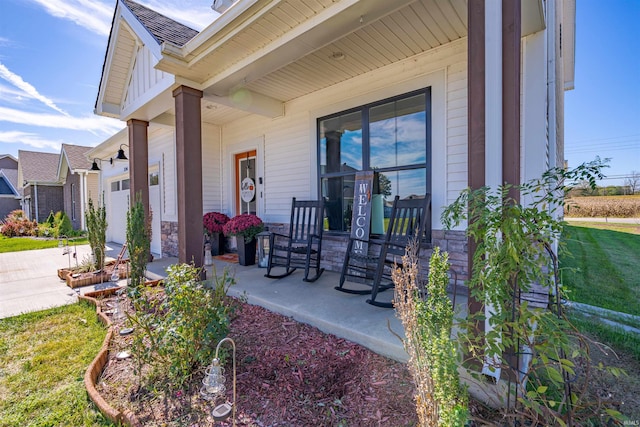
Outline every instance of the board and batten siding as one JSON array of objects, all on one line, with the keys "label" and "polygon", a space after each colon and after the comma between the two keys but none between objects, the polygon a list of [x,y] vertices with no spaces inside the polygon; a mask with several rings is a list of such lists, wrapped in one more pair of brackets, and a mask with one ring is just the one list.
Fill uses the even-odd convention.
[{"label": "board and batten siding", "polygon": [[[318,197],[317,168],[316,124],[317,118],[426,87],[431,87],[432,103],[432,184],[433,228],[441,228],[440,215],[444,206],[456,198],[459,192],[467,186],[467,53],[466,38],[338,84],[286,103],[284,116],[273,119],[255,116],[241,119],[223,126],[222,135],[224,159],[234,150],[235,145],[264,135],[265,222],[287,222],[290,209],[291,197],[304,198],[314,198]],[[223,198],[225,207],[231,205],[233,186],[227,183],[223,187]],[[223,175],[227,180],[232,171],[225,169],[234,166],[224,164]]]},{"label": "board and batten siding", "polygon": [[174,80],[173,76],[167,73],[154,69],[157,61],[149,49],[145,45],[139,46],[131,69],[130,78],[122,103],[122,115],[126,116],[128,112],[135,110],[170,86]]},{"label": "board and batten siding", "polygon": [[176,192],[177,184],[175,151],[175,134],[173,128],[161,128],[153,131],[149,135],[149,163],[157,165],[160,179],[160,203],[161,217],[162,221],[177,221],[177,196]]},{"label": "board and batten siding", "polygon": [[220,136],[220,127],[212,124],[203,123],[202,128],[202,174],[203,196],[203,214],[212,211],[222,212],[228,215],[232,212],[225,210],[222,204],[222,183],[220,178],[222,175],[222,166]]}]

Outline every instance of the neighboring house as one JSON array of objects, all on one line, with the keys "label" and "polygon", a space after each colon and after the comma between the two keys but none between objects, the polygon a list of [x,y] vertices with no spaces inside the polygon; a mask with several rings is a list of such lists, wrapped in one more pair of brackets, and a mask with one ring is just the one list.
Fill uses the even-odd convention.
[{"label": "neighboring house", "polygon": [[92,163],[86,156],[92,147],[62,144],[60,154],[25,151],[19,151],[18,168],[18,182],[22,184],[22,208],[30,219],[42,222],[46,220],[51,212],[64,211],[71,221],[73,228],[77,230],[85,229],[85,211],[90,198],[97,203],[99,198],[99,176],[98,172],[90,170]]},{"label": "neighboring house", "polygon": [[87,154],[93,147],[80,146],[67,144],[62,144],[58,170],[58,180],[62,183],[63,191],[64,211],[70,219],[74,229],[79,230],[86,229],[85,222],[85,211],[90,198],[96,205],[100,202],[99,185],[99,175],[96,171],[91,171],[92,162],[87,158]]},{"label": "neighboring house", "polygon": [[7,154],[8,155],[0,155],[0,221],[7,217],[8,214],[14,210],[20,209],[20,195],[18,183],[18,160],[12,156]]},{"label": "neighboring house", "polygon": [[[575,0],[486,2],[482,0],[281,0],[271,1],[239,0],[199,33],[131,0],[117,1],[95,108],[96,114],[118,118],[129,127],[97,148],[90,156],[113,158],[121,143],[127,143],[129,163],[112,170],[111,161],[102,179],[104,192],[119,193],[125,182],[130,194],[140,193],[158,225],[153,236],[163,255],[178,256],[180,262],[203,263],[202,214],[215,210],[231,215],[252,211],[272,226],[288,222],[291,198],[325,198],[331,219],[347,215],[352,203],[354,171],[376,170],[390,181],[388,197],[432,193],[431,242],[450,253],[450,260],[462,279],[466,279],[472,254],[463,228],[445,232],[439,216],[464,188],[524,182],[563,162],[563,91],[572,88],[574,64]],[[332,220],[325,235],[323,266],[336,271],[341,266],[350,221]],[[240,196],[240,183],[247,176],[256,182],[255,198],[245,203]],[[122,224],[122,211],[115,220],[113,209],[123,210],[125,195],[110,194],[111,224]]]},{"label": "neighboring house", "polygon": [[62,185],[58,178],[60,154],[36,152],[22,150],[18,151],[18,180],[22,188],[22,208],[28,218],[40,222],[45,221],[51,212],[55,212],[64,210]]}]

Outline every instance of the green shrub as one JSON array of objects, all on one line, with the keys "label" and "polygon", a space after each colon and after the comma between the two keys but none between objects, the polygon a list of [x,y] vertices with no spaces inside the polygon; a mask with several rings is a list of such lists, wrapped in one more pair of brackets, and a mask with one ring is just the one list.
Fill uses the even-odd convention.
[{"label": "green shrub", "polygon": [[168,275],[164,282],[164,295],[156,288],[141,287],[130,289],[129,294],[133,302],[136,313],[129,318],[137,328],[133,344],[133,353],[137,359],[138,365],[147,364],[153,368],[152,378],[161,378],[173,388],[179,388],[186,383],[198,368],[210,363],[215,354],[215,348],[218,341],[225,337],[229,329],[231,308],[226,299],[228,288],[235,284],[235,280],[225,268],[221,277],[214,272],[212,287],[207,287],[200,281],[201,269],[187,263],[170,266],[167,270]]},{"label": "green shrub", "polygon": [[55,230],[56,228],[57,233],[54,237],[66,236],[68,237],[73,234],[73,229],[71,221],[64,211],[57,211],[54,217]]},{"label": "green shrub", "polygon": [[147,221],[145,218],[145,212],[140,193],[136,194],[136,201],[127,213],[127,218],[126,235],[130,266],[130,276],[131,286],[136,287],[144,282],[146,266],[149,260],[150,254],[151,226],[151,214]]},{"label": "green shrub", "polygon": [[95,207],[91,198],[88,200],[88,207],[85,213],[85,217],[87,229],[87,238],[91,247],[97,269],[102,269],[104,266],[107,222],[106,219],[106,208],[103,200],[102,206]]},{"label": "green shrub", "polygon": [[418,281],[418,265],[417,244],[410,245],[403,259],[403,267],[393,271],[393,280],[395,285],[394,306],[405,330],[404,346],[409,356],[409,370],[413,377],[416,385],[416,407],[420,426],[464,426],[468,419],[468,399],[465,389],[461,386],[457,369],[459,357],[455,342],[450,338],[453,324],[453,306],[447,294],[449,262],[447,252],[441,254],[439,248],[435,248],[430,260],[426,300],[422,301]]},{"label": "green shrub", "polygon": [[33,236],[37,235],[38,225],[36,221],[30,221],[22,210],[15,210],[10,213],[0,225],[0,233],[7,237],[28,236]]}]

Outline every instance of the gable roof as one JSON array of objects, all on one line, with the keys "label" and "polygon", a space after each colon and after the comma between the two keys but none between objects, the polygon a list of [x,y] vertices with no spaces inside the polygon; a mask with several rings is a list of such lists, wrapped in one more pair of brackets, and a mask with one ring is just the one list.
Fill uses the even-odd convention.
[{"label": "gable roof", "polygon": [[29,183],[58,183],[58,169],[60,154],[52,153],[47,153],[27,151],[20,150],[18,153],[19,163],[21,170],[23,180]]},{"label": "gable roof", "polygon": [[0,195],[5,195],[12,194],[15,196],[19,196],[19,192],[17,184],[18,180],[18,173],[17,169],[0,169]]},{"label": "gable roof", "polygon": [[92,162],[88,159],[87,154],[93,147],[73,145],[69,144],[62,144],[60,161],[62,161],[62,157],[65,156],[70,169],[73,171],[78,170],[86,170],[90,169]]},{"label": "gable roof", "polygon": [[121,0],[124,5],[128,8],[143,26],[153,37],[159,44],[166,42],[174,44],[181,47],[198,34],[199,32],[189,27],[163,15],[137,3],[131,0]]}]

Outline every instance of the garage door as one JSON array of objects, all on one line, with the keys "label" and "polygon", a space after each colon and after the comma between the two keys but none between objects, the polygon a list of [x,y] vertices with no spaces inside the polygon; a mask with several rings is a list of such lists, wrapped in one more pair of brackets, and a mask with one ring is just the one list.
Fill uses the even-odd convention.
[{"label": "garage door", "polygon": [[[128,178],[123,178],[119,179],[114,179],[110,184],[110,194],[108,210],[109,214],[108,218],[107,241],[123,244],[126,242],[126,233],[127,213],[129,208],[130,196],[130,182]],[[152,214],[152,232],[151,251],[157,259],[161,253],[161,231],[160,190],[158,172],[154,171],[150,173],[149,181],[150,185],[149,190],[149,201]]]},{"label": "garage door", "polygon": [[110,182],[110,189],[107,209],[108,215],[107,219],[108,223],[107,232],[107,241],[123,244],[126,242],[126,219],[129,206],[129,197],[130,193],[129,186],[130,181],[128,179],[115,179]]}]

